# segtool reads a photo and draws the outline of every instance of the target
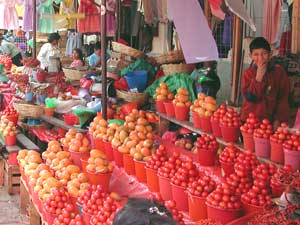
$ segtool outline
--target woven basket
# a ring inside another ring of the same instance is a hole
[[[81,79],[86,73],[90,72],[90,70],[80,70],[73,68],[63,68],[63,71],[67,79],[71,81],[77,81]]]
[[[183,73],[188,74],[192,73],[192,72],[194,68],[194,66],[193,65],[183,64],[164,64],[166,65],[162,65],[162,69],[165,75],[175,74],[176,73]]]
[[[115,52],[117,52],[130,56],[134,58],[142,58],[146,55],[141,51],[128,46],[121,44],[117,42],[112,42],[112,47]]]
[[[184,61],[184,56],[182,51],[181,50],[177,50],[175,51],[171,51],[167,53],[161,55],[157,57],[154,57],[155,61],[156,59],[157,64],[164,64],[180,62]]]
[[[127,102],[136,102],[141,104],[145,104],[146,103],[148,98],[148,94],[146,93],[137,93],[129,92],[118,90],[116,90],[116,93],[117,97],[122,99]]]
[[[15,101],[13,104],[14,108],[18,113],[20,116],[21,117],[28,118],[26,117],[33,118],[39,118],[44,112],[44,110],[42,106],[35,105],[27,103],[23,101]]]
[[[65,57],[61,57],[60,60],[62,65],[64,66],[65,65],[70,66],[70,65],[73,61],[72,57],[68,57],[64,56]]]

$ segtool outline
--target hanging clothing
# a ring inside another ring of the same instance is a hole
[[[264,4],[263,31],[263,36],[271,43],[269,44],[273,44],[277,41],[276,40],[279,30],[280,23],[282,4],[282,0],[264,0]]]
[[[54,16],[52,19],[51,16],[53,16],[55,11],[54,10],[53,4],[54,2],[58,4],[62,2],[62,0],[40,0],[40,3],[38,7],[38,15],[39,15],[37,31],[44,33],[52,33],[55,31],[54,24]]]
[[[75,7],[74,0],[63,0],[60,5],[60,9],[59,14],[62,15],[75,13]],[[75,29],[76,27],[76,19],[73,19],[67,18],[67,22],[68,24],[66,28],[69,29]]]
[[[286,54],[291,52],[291,45],[292,33],[291,31],[287,31],[282,33],[279,47],[279,55],[283,56],[286,55]]]
[[[209,0],[210,7],[212,14],[222,20],[226,19],[225,18],[225,14],[223,10],[221,9],[222,1],[223,0]]]
[[[116,29],[116,18],[115,14],[116,6],[116,0],[108,0],[106,3],[106,8],[107,12],[106,17],[106,22],[107,36],[112,37],[116,36],[115,35]]]
[[[22,27],[24,31],[28,32],[33,30],[33,1],[31,0],[24,0],[24,4],[23,19],[23,23]]]
[[[156,1],[158,0],[142,0],[143,10],[145,19],[145,23],[151,26],[155,25],[158,21],[158,16],[157,3]]]
[[[17,11],[15,7],[16,4],[21,4],[22,2],[22,0],[8,0],[10,1],[4,0],[0,0],[0,29],[13,30],[18,29],[19,27],[19,23]]]
[[[157,12],[158,20],[163,23],[167,23],[168,22],[167,11],[167,0],[157,0]]]
[[[232,47],[230,46],[232,42],[233,26],[233,14],[231,12],[227,12],[225,16],[224,24],[223,35],[223,44],[226,46]]]
[[[290,30],[291,28],[291,26],[290,21],[288,7],[289,9],[288,3],[284,2],[282,6],[281,16],[280,21],[280,26],[276,41],[275,46],[277,48],[278,48],[281,42],[281,37],[283,33]]]
[[[65,55],[68,56],[72,55],[73,51],[73,49],[77,48],[81,49],[82,47],[82,34],[75,32],[68,32],[67,37],[68,37],[66,45],[66,50]]]
[[[90,33],[101,32],[101,19],[100,14],[96,5],[95,5],[89,0],[80,0],[79,4],[78,13],[85,13],[86,15],[84,19],[79,19],[77,20],[77,24],[78,32],[83,33]]]
[[[257,37],[262,36],[262,32],[263,18],[264,17],[263,12],[262,1],[260,0],[245,0],[245,6],[256,27],[256,32],[252,32],[254,31],[247,25],[245,27],[245,37]]]

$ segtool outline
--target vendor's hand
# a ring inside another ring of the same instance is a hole
[[[265,74],[266,74],[267,68],[267,63],[261,63],[263,64],[258,64],[257,67],[256,79],[258,82],[262,82],[263,79]]]

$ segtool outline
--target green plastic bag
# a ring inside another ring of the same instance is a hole
[[[57,104],[57,99],[55,98],[46,98],[45,101],[46,107],[49,108],[55,108]]]
[[[190,100],[193,102],[196,98],[196,97],[193,84],[193,80],[189,75],[185,74],[173,74],[166,76],[162,77],[154,82],[154,83],[145,90],[146,93],[153,97],[155,93],[156,89],[159,85],[159,84],[163,82],[166,83],[169,89],[172,93],[176,94],[176,91],[180,88],[184,88],[188,90],[190,94]]]
[[[154,78],[156,73],[156,68],[151,64],[145,60],[143,59],[137,59],[135,62],[126,67],[121,70],[121,74],[120,74],[122,77],[126,75],[127,73],[139,70],[144,70],[148,71],[149,78],[150,80]]]
[[[124,120],[112,119],[110,120],[108,120],[108,124],[112,124],[115,123],[121,126],[124,125],[125,121]]]

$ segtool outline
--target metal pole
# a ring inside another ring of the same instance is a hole
[[[33,21],[33,58],[36,58],[37,57],[37,53],[36,38],[37,22],[37,14],[36,10],[37,6],[37,1],[35,0],[33,0],[33,19],[32,17]]]
[[[102,106],[102,115],[104,119],[107,119],[107,76],[106,53],[107,49],[106,36],[106,0],[101,0],[101,57],[102,79],[102,94],[101,98]]]

